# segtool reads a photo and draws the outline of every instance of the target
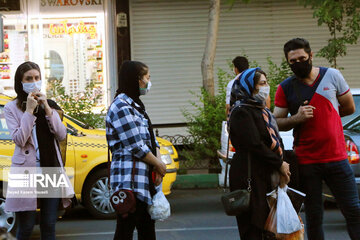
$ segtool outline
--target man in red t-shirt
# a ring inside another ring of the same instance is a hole
[[[300,182],[303,190],[306,194],[305,205],[307,233],[309,240],[321,240],[325,238],[322,227],[323,212],[322,199],[322,181],[326,182],[336,199],[339,206],[346,219],[349,234],[352,239],[360,239],[360,209],[359,198],[353,172],[348,162],[342,125],[340,117],[352,114],[355,110],[355,105],[348,85],[340,72],[334,68],[316,67],[312,66],[313,53],[307,40],[300,38],[296,38],[287,42],[284,46],[284,53],[294,75],[283,81],[279,86],[276,93],[274,114],[277,119],[279,129],[285,131],[294,129],[294,149],[299,165]],[[289,112],[291,116],[287,117]]]

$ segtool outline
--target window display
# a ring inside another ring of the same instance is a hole
[[[83,18],[56,19],[56,18],[42,19],[42,24],[45,73],[46,82],[56,81],[60,81],[68,94],[76,95],[80,92],[84,91],[89,84],[94,83],[93,95],[103,95],[97,102],[97,108],[104,107],[106,102],[105,96],[103,76],[103,54],[104,50],[103,41],[103,30],[101,22],[97,17],[85,17]]]
[[[15,96],[14,85],[13,77],[18,66],[23,62],[29,60],[28,51],[28,33],[26,29],[26,26],[23,22],[22,16],[10,15],[4,18],[4,27],[3,31],[4,41],[4,52],[0,53],[0,92],[6,95],[11,96]]]
[[[40,65],[43,80],[42,82],[44,91],[49,89],[54,81],[61,84],[64,88],[66,93],[75,97],[81,97],[81,93],[92,83],[92,96],[102,96],[97,99],[93,112],[101,112],[107,104],[107,87],[108,81],[105,69],[107,65],[105,51],[105,14],[104,1],[98,0],[89,2],[73,1],[69,4],[51,3],[54,1],[30,0],[12,1],[17,3],[17,8],[10,8],[5,11],[0,10],[3,17],[4,52],[0,53],[0,93],[15,97],[14,84],[14,76],[17,68],[22,62],[30,60]]]

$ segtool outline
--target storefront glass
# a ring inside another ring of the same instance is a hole
[[[29,0],[24,2],[23,12],[18,14],[5,14],[4,25],[6,57],[0,58],[1,74],[1,84],[5,90],[4,93],[10,95],[14,95],[13,86],[13,78],[18,65],[27,60],[33,61],[39,64],[42,70],[43,88],[48,90],[54,87],[54,82],[60,83],[65,89],[67,93],[81,98],[81,94],[90,83],[94,83],[93,94],[101,96],[96,105],[94,111],[100,111],[105,107],[107,99],[106,92],[107,78],[105,69],[106,61],[104,57],[105,49],[105,39],[104,7],[101,0],[93,1],[73,1],[68,5],[60,5],[61,1],[37,1]],[[87,5],[86,2],[93,3]]]
[[[26,18],[24,14],[3,14],[3,27],[4,47],[4,51],[0,55],[0,91],[7,95],[11,96],[15,96],[13,76],[14,77],[17,66],[23,62],[29,60],[28,47],[28,38],[27,23]]]

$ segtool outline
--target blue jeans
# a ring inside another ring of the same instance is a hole
[[[55,240],[55,226],[57,218],[57,213],[60,201],[60,198],[43,198],[39,199],[40,203],[40,222],[41,240]],[[36,223],[36,215],[37,215],[36,211],[25,211],[21,212],[16,212],[16,217],[18,220],[18,224],[16,236],[17,240],[25,240],[30,239],[34,226]]]
[[[302,189],[306,195],[305,203],[306,223],[306,227],[307,235],[309,240],[324,240],[324,234],[322,226],[323,218],[322,187],[323,180],[325,181],[335,198],[340,209],[346,220],[347,228],[349,234],[352,240],[360,240],[360,208],[359,197],[355,181],[354,174],[347,160],[335,162],[314,164],[299,165],[300,179]]]

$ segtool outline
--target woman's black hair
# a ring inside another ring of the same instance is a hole
[[[40,78],[41,80],[41,74],[40,67],[36,63],[29,61],[27,61],[18,66],[18,67],[15,74],[14,88],[17,95],[16,100],[17,98],[17,107],[22,110],[26,110],[22,108],[22,103],[27,100],[27,98],[28,94],[25,92],[23,90],[22,80],[25,73],[33,69],[37,70],[39,72]]]
[[[124,61],[121,66],[120,71],[118,77],[118,88],[116,92],[116,96],[115,97],[121,93],[124,93],[131,98],[137,103],[141,106],[143,107],[143,105],[139,98],[140,94],[139,87],[139,82],[143,77],[145,75],[148,73],[148,66],[141,62],[137,61]]]
[[[261,69],[257,69],[254,76],[254,90],[255,88],[255,87],[258,83],[260,79],[261,75],[265,75],[266,78],[266,73],[262,70]]]

